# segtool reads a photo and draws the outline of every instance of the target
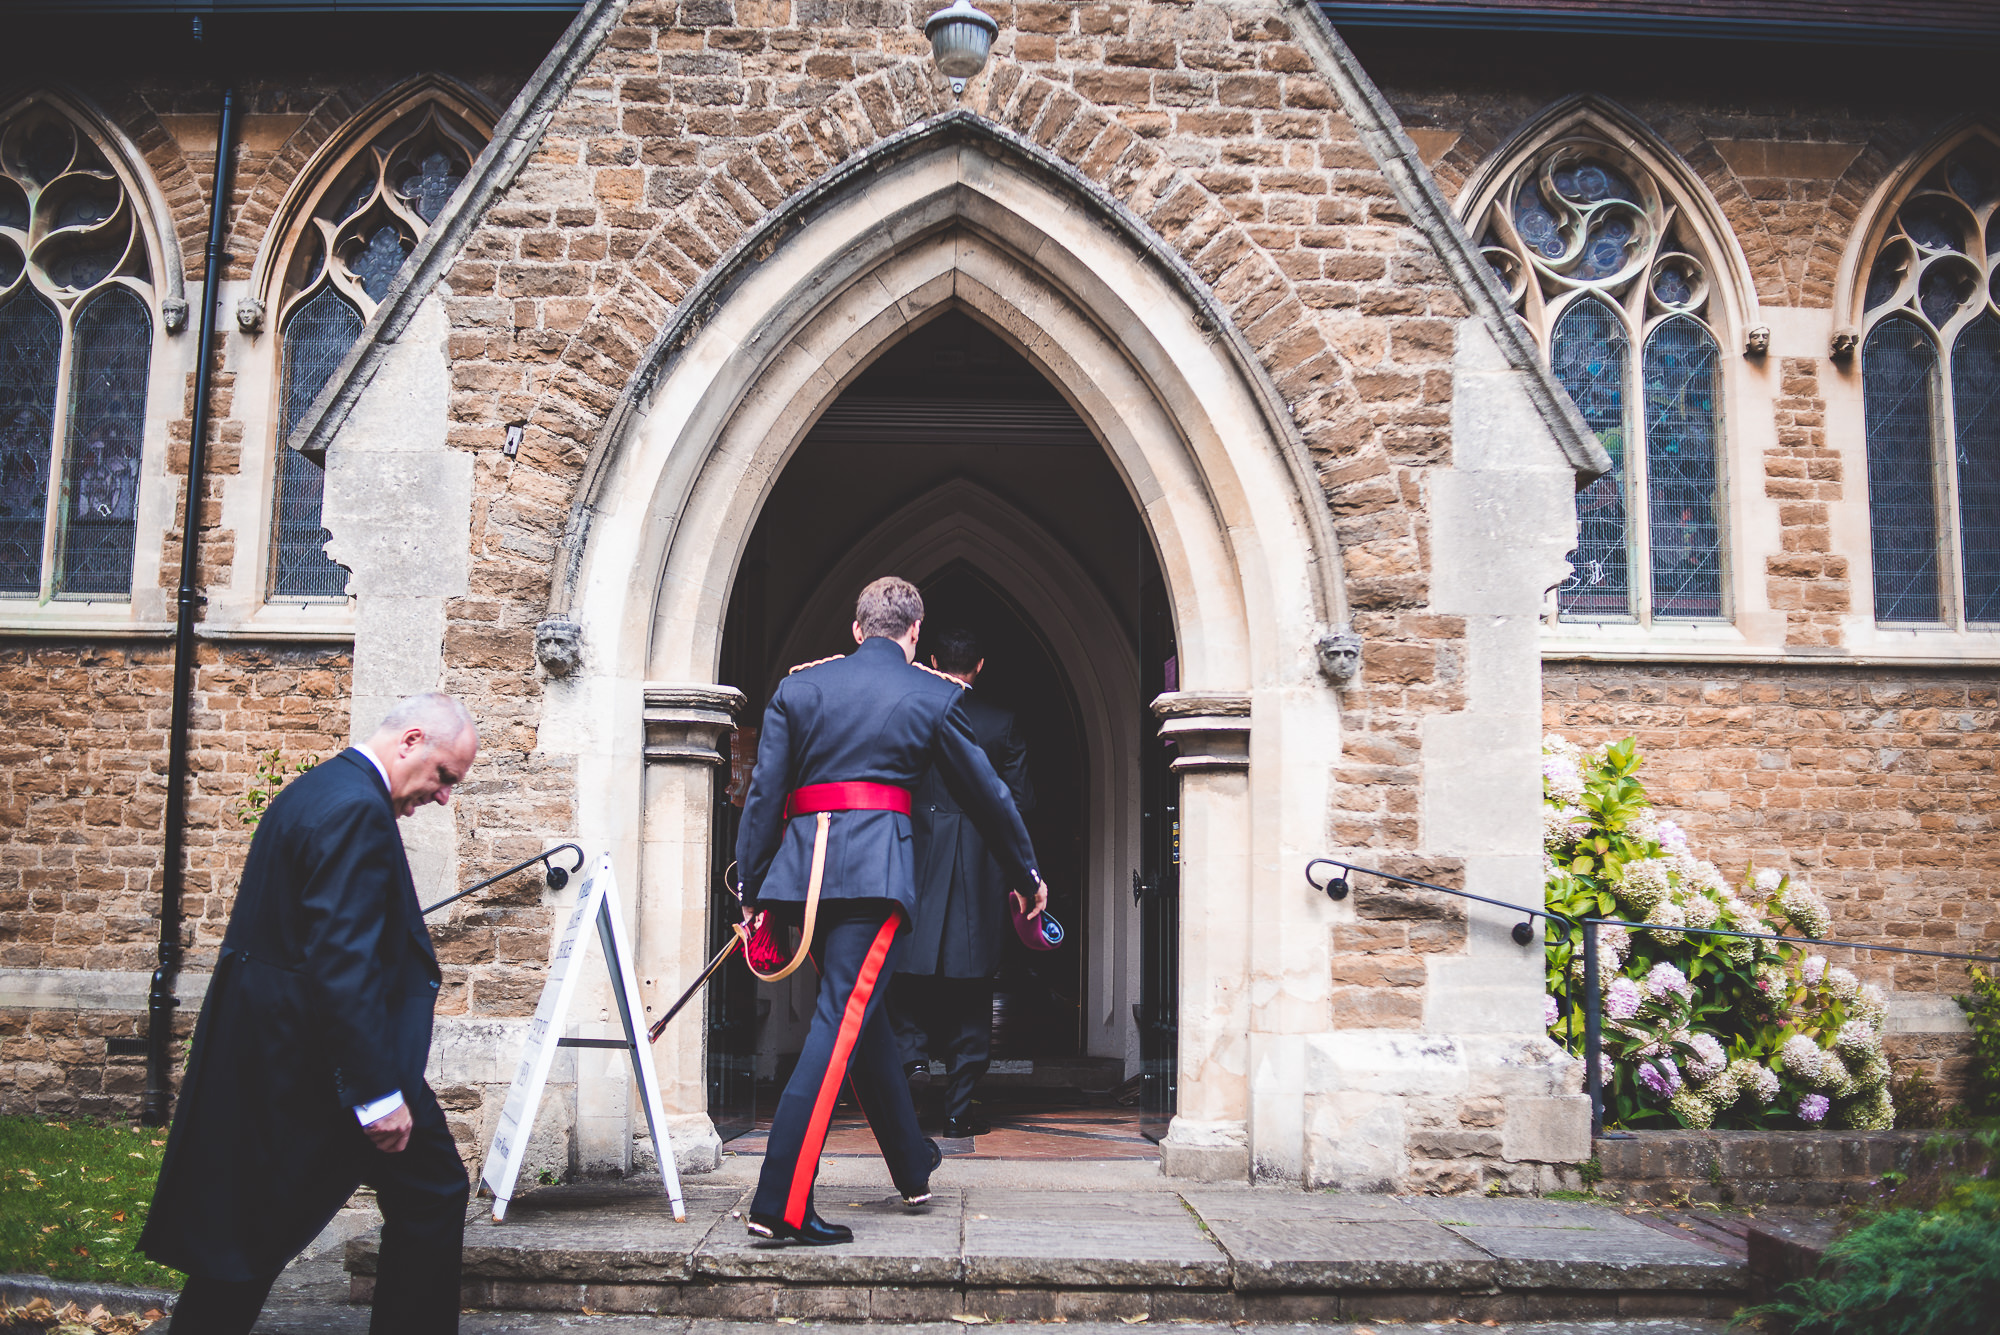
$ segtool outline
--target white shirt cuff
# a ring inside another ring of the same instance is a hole
[[[404,1098],[399,1089],[371,1103],[355,1105],[354,1110],[361,1125],[365,1127],[392,1113],[404,1105]]]

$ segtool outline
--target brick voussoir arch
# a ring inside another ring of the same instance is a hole
[[[1381,484],[1395,469],[1384,438],[1396,422],[1356,388],[1368,369],[1341,355],[1269,251],[1255,242],[1218,195],[1119,120],[1063,84],[1015,66],[997,69],[987,100],[993,120],[953,111],[931,123],[992,127],[994,142],[1039,155],[1074,188],[1095,196],[1155,258],[1171,261],[1185,289],[1218,329],[1234,329],[1297,425],[1297,457],[1339,516],[1324,536],[1330,554],[1344,541],[1419,553],[1423,530],[1407,487]],[[729,274],[768,249],[865,158],[901,150],[883,141],[921,130],[936,107],[926,69],[910,60],[859,81],[820,109],[791,118],[739,151],[664,217],[620,283],[602,297],[556,358],[562,369],[549,378],[524,415],[535,449],[525,456],[539,468],[586,446],[598,461],[645,390],[644,375],[661,350],[653,344],[701,323],[702,290],[725,286]],[[1379,607],[1421,602],[1424,582],[1400,578],[1356,590],[1363,605]],[[569,545],[573,563],[596,468],[580,479]],[[551,612],[562,612],[570,572],[557,577]],[[1442,290],[1446,277],[1433,262],[1424,276]],[[1318,466],[1315,457],[1336,456],[1343,468]],[[499,425],[491,418],[477,429],[483,435]],[[766,222],[780,199],[779,221]]]
[[[898,80],[894,68],[867,79],[821,113],[781,127],[730,161],[778,184],[774,165],[809,183],[750,225],[736,226],[742,210],[729,208],[717,174],[676,211],[681,230],[666,221],[640,258],[653,260],[653,279],[696,261],[685,243],[693,236],[723,250],[693,289],[660,291],[634,275],[603,300],[562,352],[563,368],[536,402],[532,423],[551,442],[576,443],[580,429],[596,437],[575,495],[566,559],[552,591],[551,613],[565,611],[587,527],[585,515],[629,416],[650,389],[650,371],[675,347],[686,341],[739,276],[823,205],[890,163],[941,138],[971,138],[1028,166],[1127,236],[1183,293],[1206,327],[1238,344],[1245,364],[1264,386],[1268,416],[1288,434],[1296,479],[1315,494],[1321,490],[1305,444],[1285,405],[1286,376],[1270,375],[1271,352],[1300,343],[1282,302],[1251,303],[1250,309],[1266,313],[1259,330],[1238,332],[1232,313],[1180,252],[1099,183],[1026,135],[1056,141],[1090,111],[1078,100],[1057,119],[1048,110],[1062,86],[1038,79],[1018,80],[997,120],[958,110],[924,118],[889,95]],[[1130,134],[1127,151],[1101,162],[1100,177],[1125,180],[1128,197],[1152,201],[1156,215],[1182,210],[1190,222],[1227,216],[1213,196]],[[825,148],[843,148],[895,114],[912,123],[833,164]],[[1339,565],[1331,519],[1321,506],[1319,547],[1329,572]],[[1117,126],[1101,111],[1094,134],[1069,139],[1076,160]],[[666,307],[670,292],[680,298],[643,347],[633,336]],[[1280,280],[1275,266],[1264,264],[1240,303]],[[1332,615],[1341,601],[1337,578],[1323,589],[1323,615]],[[1323,340],[1314,341],[1312,354],[1331,359]],[[815,151],[808,160],[798,150],[809,142]],[[747,185],[738,199],[756,197]]]

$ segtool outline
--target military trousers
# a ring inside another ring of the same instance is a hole
[[[906,933],[906,917],[892,900],[821,901],[811,957],[820,974],[816,1007],[803,1051],[776,1107],[752,1213],[800,1227],[813,1209],[813,1189],[825,1140],[843,1081],[850,1082],[856,1101],[868,1121],[898,1190],[907,1196],[929,1190],[930,1146],[920,1131],[888,1017],[888,994],[900,936]]]

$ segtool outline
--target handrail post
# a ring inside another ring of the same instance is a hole
[[[1584,954],[1585,1086],[1591,1105],[1591,1136],[1594,1141],[1603,1135],[1603,1116],[1604,1100],[1601,1085],[1601,1038],[1597,922],[1586,916],[1582,921]]]

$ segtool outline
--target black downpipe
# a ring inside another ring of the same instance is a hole
[[[153,975],[149,994],[147,1080],[139,1119],[146,1125],[165,1126],[170,1118],[175,989],[183,958],[182,935],[190,708],[196,655],[195,633],[200,523],[205,483],[205,450],[210,402],[211,367],[226,233],[235,124],[234,86],[225,86],[221,108],[197,347],[198,353],[191,418],[180,574],[177,595],[173,691],[169,743],[162,894],[159,916],[159,965]]]

